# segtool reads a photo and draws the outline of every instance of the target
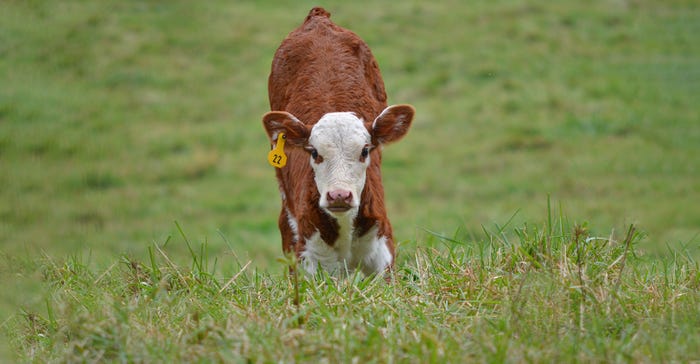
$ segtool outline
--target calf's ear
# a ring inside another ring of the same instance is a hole
[[[284,133],[286,138],[286,143],[293,146],[304,146],[309,138],[310,130],[303,123],[290,113],[283,111],[272,111],[267,113],[263,117],[263,125],[268,135],[271,144],[275,144],[280,133]]]
[[[396,141],[402,138],[407,132],[410,127],[415,111],[412,105],[402,104],[400,105],[393,105],[386,108],[382,112],[373,122],[371,132],[373,145],[385,144]]]

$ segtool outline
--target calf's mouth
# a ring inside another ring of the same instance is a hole
[[[342,202],[338,202],[336,203],[330,204],[325,208],[329,211],[333,213],[342,213],[346,212],[352,208],[350,204]]]

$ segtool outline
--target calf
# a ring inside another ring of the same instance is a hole
[[[328,12],[321,7],[312,9],[301,26],[289,34],[275,53],[268,82],[271,111],[264,115],[263,124],[273,148],[269,161],[275,166],[282,202],[279,224],[284,252],[294,252],[307,272],[314,274],[320,267],[331,273],[343,274],[359,268],[365,274],[381,273],[393,266],[395,250],[391,226],[386,214],[380,167],[382,145],[398,140],[407,133],[415,112],[411,105],[387,106],[385,89],[377,63],[367,45],[355,34],[333,23]]]

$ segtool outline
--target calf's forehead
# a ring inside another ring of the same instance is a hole
[[[371,142],[371,137],[362,120],[353,113],[350,112],[326,113],[312,128],[309,139],[309,143],[316,148],[331,149],[362,146]]]

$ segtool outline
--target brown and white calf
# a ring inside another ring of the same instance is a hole
[[[393,266],[395,251],[391,225],[386,213],[380,167],[382,145],[401,139],[410,127],[415,109],[409,105],[387,106],[385,89],[377,63],[367,45],[355,34],[333,23],[328,12],[322,8],[317,7],[312,9],[301,26],[291,32],[281,44],[274,57],[268,82],[271,111],[264,115],[263,124],[272,145],[276,145],[281,134],[285,140],[286,165],[276,170],[282,202],[279,224],[284,252],[295,252],[304,269],[312,274],[321,268],[331,273],[342,274],[359,269],[365,274],[382,273]]]

